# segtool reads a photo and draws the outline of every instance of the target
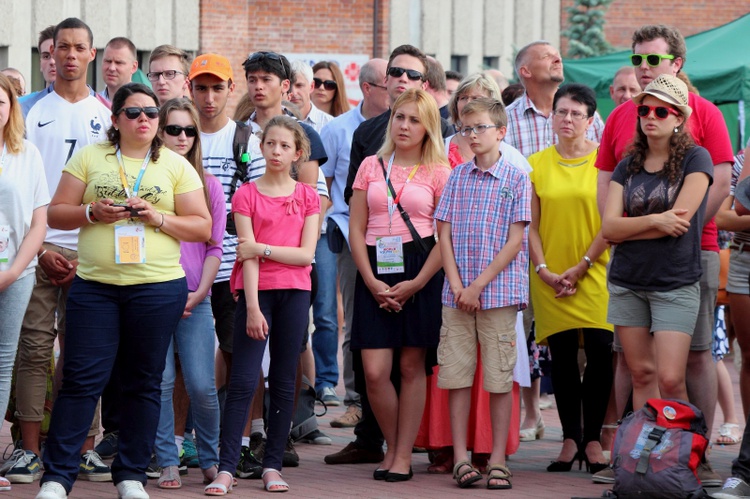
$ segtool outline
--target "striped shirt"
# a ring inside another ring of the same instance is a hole
[[[531,222],[531,184],[527,173],[509,163],[502,155],[500,160],[486,172],[479,169],[472,160],[456,167],[451,174],[434,215],[435,219],[450,223],[454,255],[463,286],[467,287],[487,268],[507,241],[510,225],[519,222]],[[524,233],[521,251],[480,293],[480,306],[482,310],[516,305],[522,310],[528,302],[528,229]],[[442,305],[457,308],[447,278],[443,285]]]
[[[527,158],[531,155],[558,143],[558,138],[552,129],[552,114],[546,116],[538,110],[526,93],[525,93],[506,108],[508,122],[506,135],[504,140],[517,149]],[[596,111],[593,123],[587,130],[587,138],[600,143],[604,127],[604,123]]]

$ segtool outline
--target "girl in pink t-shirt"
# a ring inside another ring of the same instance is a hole
[[[261,149],[266,161],[266,171],[257,181],[244,184],[233,197],[232,208],[238,236],[249,242],[250,257],[242,262],[238,257],[231,275],[231,286],[238,299],[233,340],[233,364],[224,412],[221,438],[219,476],[205,489],[208,495],[222,495],[231,489],[232,478],[240,457],[242,431],[248,419],[250,404],[257,386],[265,347],[268,339],[271,362],[268,374],[269,378],[270,404],[266,447],[263,462],[264,487],[270,492],[283,492],[290,487],[281,477],[282,459],[292,418],[294,387],[299,351],[303,336],[307,327],[311,285],[310,272],[318,235],[319,197],[313,188],[292,179],[290,172],[294,163],[304,162],[309,155],[310,145],[303,129],[294,119],[286,116],[276,116],[267,124],[263,134]]]

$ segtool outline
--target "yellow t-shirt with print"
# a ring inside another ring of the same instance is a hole
[[[161,231],[156,231],[154,226],[145,225],[145,263],[119,264],[115,263],[115,226],[142,223],[136,217],[114,224],[97,223],[84,225],[80,231],[78,246],[79,263],[76,274],[83,279],[116,285],[129,285],[162,282],[177,279],[185,275],[180,263],[180,241]],[[149,161],[139,187],[138,196],[152,204],[157,211],[166,215],[175,215],[175,196],[203,188],[197,173],[187,160],[162,146],[158,162]],[[86,184],[83,200],[84,205],[110,197],[116,203],[126,203],[126,196],[114,147],[105,142],[84,147],[72,156],[63,171],[72,175]],[[131,158],[122,155],[130,190],[133,188],[144,160]]]

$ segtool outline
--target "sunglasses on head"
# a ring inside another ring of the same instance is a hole
[[[319,78],[313,78],[314,88],[317,89],[322,85],[325,90],[332,91],[337,89],[337,83],[332,80],[323,80]]]
[[[159,108],[154,106],[150,106],[148,107],[131,107],[123,108],[120,112],[125,114],[126,118],[130,120],[134,120],[140,117],[141,113],[145,114],[147,118],[152,119],[157,119],[159,115]]]
[[[283,68],[285,75],[287,75],[286,79],[291,79],[289,77],[290,73],[282,58],[282,56],[274,52],[269,52],[261,51],[250,54],[243,64],[243,67],[247,70],[248,66],[256,63],[260,63],[267,59],[275,62]]]
[[[414,81],[421,80],[425,79],[422,73],[418,71],[399,67],[389,67],[387,74],[392,77],[397,78],[401,77],[405,72],[408,79]]]
[[[640,66],[645,58],[646,61],[649,66],[654,67],[658,66],[661,63],[662,59],[673,60],[676,56],[665,54],[631,54],[630,57],[632,65],[636,67]]]
[[[671,114],[676,116],[680,116],[680,113],[675,110],[675,109],[662,106],[657,106],[639,105],[637,108],[637,113],[639,117],[647,117],[653,111],[657,119],[663,120],[667,118]]]
[[[165,133],[171,136],[178,137],[184,130],[186,137],[197,137],[197,128],[194,126],[187,126],[185,127],[177,125],[168,125],[163,128]]]

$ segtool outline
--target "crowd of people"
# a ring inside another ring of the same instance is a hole
[[[24,77],[9,67],[0,76],[0,408],[9,407],[16,449],[0,470],[0,490],[10,490],[11,483],[42,483],[36,499],[65,499],[78,479],[113,482],[121,499],[145,499],[148,476],[164,489],[178,489],[187,466],[201,468],[207,496],[226,496],[241,478],[259,478],[268,492],[289,491],[282,467],[299,465],[294,443],[332,444],[313,418],[297,420],[306,393],[326,405],[347,407],[331,426],[354,428],[355,440],[325,458],[326,464],[373,463],[372,479],[398,483],[413,478],[412,453],[416,444],[430,452],[429,473],[451,473],[460,489],[484,480],[487,489],[512,489],[514,476],[505,459],[524,441],[542,438],[539,356],[551,358],[550,378],[563,433],[562,447],[546,471],[563,473],[584,462],[595,483],[614,483],[610,452],[617,419],[655,397],[689,400],[704,413],[710,430],[726,370],[714,360],[714,315],[719,280],[718,229],[732,231],[728,289],[732,320],[743,358],[749,358],[747,323],[749,215],[734,210],[735,185],[746,176],[742,151],[735,157],[721,112],[685,82],[686,42],[676,29],[654,24],[635,30],[630,64],[614,74],[610,94],[617,107],[603,122],[591,87],[563,83],[562,57],[551,43],[536,40],[519,50],[513,63],[518,83],[511,85],[497,70],[461,76],[409,44],[396,47],[387,59],[370,59],[358,73],[363,99],[351,109],[341,69],[333,62],[290,61],[275,51],[252,52],[242,64],[247,90],[230,119],[227,107],[238,86],[231,62],[221,54],[201,54],[193,60],[177,47],[162,44],[151,52],[146,75],[151,86],[130,81],[138,68],[134,44],[122,36],[109,41],[104,50],[101,93],[87,86],[88,65],[96,56],[91,29],[81,19],[69,18],[40,32],[38,47],[46,89],[24,96]],[[725,411],[718,443],[742,445],[718,498],[750,496],[750,435]],[[696,471],[704,487],[723,485],[706,457]],[[750,361],[739,375],[746,414],[750,397]],[[338,293],[343,310],[343,371],[339,372]]]

